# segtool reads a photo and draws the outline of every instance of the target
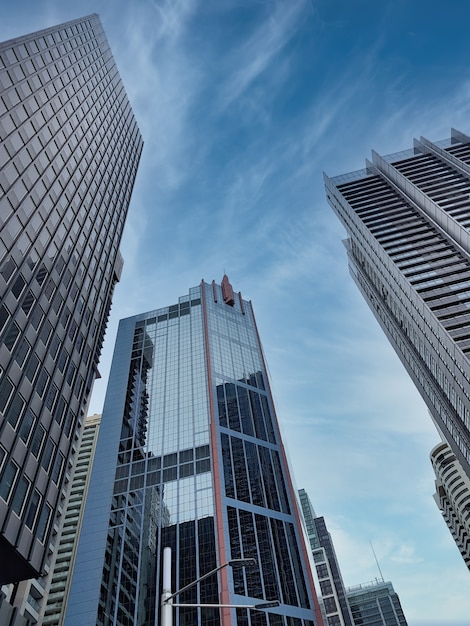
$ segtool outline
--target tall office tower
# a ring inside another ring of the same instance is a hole
[[[310,626],[323,624],[314,589],[295,496],[280,435],[251,303],[242,299],[224,275],[221,285],[202,282],[173,305],[120,321],[65,622],[66,626],[120,626],[158,624],[163,547],[172,548],[172,588],[174,592],[232,559],[256,558],[255,568],[224,568],[175,598],[174,603],[249,604],[278,600],[281,606],[267,610],[174,607],[176,624],[238,626]]]
[[[332,539],[323,517],[317,517],[307,493],[304,489],[299,489],[299,496],[307,533],[319,583],[326,626],[354,626],[353,620],[347,600],[343,581]]]
[[[355,586],[347,589],[347,596],[354,621],[355,626],[407,626],[407,622],[404,615],[399,598],[390,582],[376,581],[369,583]]]
[[[44,626],[58,626],[63,623],[63,617],[70,587],[71,578],[86,497],[101,419],[101,415],[92,415],[85,419],[82,438],[79,447],[68,499],[61,517],[63,521],[56,544],[49,573],[43,578],[23,581],[19,584],[4,586],[4,597],[0,601],[0,624],[8,624],[8,626],[25,626],[38,623]]]
[[[325,176],[327,199],[348,232],[347,248],[351,274],[426,403],[436,426],[462,466],[465,474],[470,475],[470,282],[470,137],[452,129],[451,139],[433,143],[425,139],[415,140],[413,149],[383,157],[374,152],[371,163],[366,161],[366,169],[333,178]]]
[[[142,147],[140,134],[98,17],[94,15],[0,44],[0,415],[0,584],[36,577],[42,573],[62,496],[69,461],[76,448],[98,362],[115,283],[119,280],[122,264],[119,245]]]
[[[57,547],[55,561],[47,582],[45,601],[41,607],[40,617],[42,626],[60,626],[63,622],[64,613],[70,588],[71,579],[78,541],[94,458],[101,419],[101,415],[96,414],[86,417],[84,425],[83,434],[77,454],[77,462],[72,480],[70,493],[64,515],[64,521]]]
[[[431,452],[431,460],[436,476],[436,491],[434,498],[469,570],[470,568],[470,480],[463,470],[462,466],[456,458],[449,445],[443,442],[433,448]]]

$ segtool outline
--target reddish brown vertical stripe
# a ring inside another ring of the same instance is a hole
[[[212,473],[214,489],[215,509],[215,529],[217,541],[219,564],[223,564],[228,560],[226,551],[223,518],[223,509],[221,491],[221,470],[218,460],[218,441],[215,420],[215,411],[214,407],[210,357],[208,324],[205,295],[205,284],[203,280],[201,283],[201,298],[203,317],[207,374],[210,414],[210,429],[212,456]],[[219,571],[221,592],[220,593],[220,604],[230,604],[230,597],[228,587],[228,576],[227,567]],[[231,609],[220,609],[222,620],[222,626],[232,626]],[[213,283],[213,288],[215,292],[215,286]]]
[[[317,626],[325,626],[321,612],[316,592],[312,573],[309,564],[310,559],[307,550],[304,539],[304,534],[300,531],[300,547],[302,551],[306,565],[307,575],[311,590],[313,600]],[[303,527],[300,517],[297,502],[297,497],[292,482],[287,458],[281,436],[279,436],[280,449],[284,465],[287,486],[291,494],[291,500],[293,504],[293,511],[299,530]],[[251,301],[249,301],[250,306],[264,369],[267,373],[266,365],[259,335]],[[268,388],[272,403],[273,414],[279,434],[279,426],[270,387],[269,381],[266,375],[266,384]]]

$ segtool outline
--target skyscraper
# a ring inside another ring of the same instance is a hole
[[[304,489],[299,489],[299,495],[305,524],[320,587],[321,597],[325,618],[325,623],[329,626],[354,626],[339,565],[331,536],[327,528],[324,518],[316,515],[307,493]]]
[[[372,582],[351,587],[347,589],[347,595],[354,621],[355,626],[407,626],[407,622],[404,615],[399,598],[390,582],[385,582],[381,580],[377,580]]]
[[[346,228],[348,235],[346,243],[351,274],[357,285],[422,396],[440,433],[460,463],[466,475],[470,476],[470,231],[470,137],[453,129],[450,139],[434,143],[425,139],[415,140],[413,149],[383,157],[373,151],[372,162],[366,161],[366,169],[333,178],[324,175],[328,201]]]
[[[442,442],[431,450],[431,460],[436,476],[436,491],[434,498],[469,570],[470,568],[470,480],[447,443]]]
[[[114,286],[120,277],[122,262],[119,246],[142,147],[140,134],[98,17],[93,15],[0,44],[0,413],[0,584],[38,576],[43,570],[51,536],[57,530],[56,515],[64,495],[63,486],[69,472],[97,368]]]
[[[63,621],[69,590],[78,541],[89,484],[101,419],[101,415],[94,415],[86,417],[79,449],[77,453],[77,461],[71,485],[70,493],[64,515],[64,524],[60,534],[53,566],[47,581],[46,595],[41,607],[40,617],[42,626],[59,626]]]
[[[172,547],[172,588],[174,592],[232,559],[254,557],[257,563],[255,568],[224,568],[175,598],[174,603],[247,604],[278,600],[281,606],[267,610],[175,607],[176,624],[310,626],[322,623],[302,535],[299,514],[280,435],[251,303],[242,299],[224,275],[221,285],[202,282],[173,305],[120,321],[65,623],[69,626],[141,626],[158,622],[163,547]]]

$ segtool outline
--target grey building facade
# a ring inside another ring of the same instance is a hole
[[[328,531],[324,518],[316,515],[313,506],[307,493],[304,489],[299,489],[299,495],[301,506],[319,585],[321,598],[320,602],[323,608],[325,626],[355,626],[346,596],[345,588],[331,535]]]
[[[407,626],[407,622],[404,615],[399,598],[390,582],[385,582],[382,580],[376,580],[372,582],[351,587],[347,589],[347,596],[354,621],[355,626]]]
[[[122,264],[119,246],[142,147],[142,140],[98,16],[93,15],[0,44],[0,499],[0,584],[36,577],[43,573],[50,539],[57,530],[56,515],[62,505],[70,469],[94,381],[115,283],[119,280]]]
[[[174,592],[232,559],[256,558],[256,568],[225,568],[180,595],[174,602],[234,605],[252,605],[277,600],[280,606],[265,610],[175,607],[175,624],[197,626],[323,626],[315,592],[296,499],[278,427],[261,346],[250,301],[244,300],[224,276],[221,284],[203,282],[172,305],[120,321],[65,622],[66,626],[142,626],[159,623],[163,547],[172,548],[172,588]]]
[[[462,556],[468,569],[470,569],[470,477],[464,472],[460,463],[447,443],[442,442],[431,450],[430,458],[436,475],[434,500],[440,510]]]
[[[423,138],[414,141],[413,149],[383,157],[374,152],[363,170],[332,178],[325,175],[327,199],[347,230],[348,236],[346,243],[351,275],[422,396],[440,433],[461,465],[466,475],[470,476],[470,233],[470,137],[453,129],[450,138],[434,143]]]

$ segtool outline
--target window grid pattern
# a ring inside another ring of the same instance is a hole
[[[74,435],[80,427],[95,376],[115,284],[122,264],[119,245],[142,147],[141,137],[98,17],[94,15],[0,45],[0,211],[3,219],[0,228],[0,286],[3,329],[0,344],[1,375],[10,379],[26,403],[22,419],[0,422],[0,435],[13,442],[9,454],[20,456],[26,477],[35,483],[35,468],[21,450],[25,440],[20,437],[25,416],[36,415],[30,429],[46,435],[36,459],[44,471],[75,452]],[[30,577],[41,570],[54,516],[47,513],[57,510],[64,474],[62,467],[55,480],[42,481],[40,490],[28,489],[29,500],[20,517],[24,523],[32,506],[43,507],[35,529],[17,523],[16,542],[22,546],[22,557],[31,563]],[[39,551],[35,536],[37,530],[45,525],[44,548]],[[0,519],[9,514],[0,501]],[[14,428],[14,436],[3,431]],[[18,411],[13,404],[6,411]],[[37,504],[35,492],[41,495]]]
[[[214,527],[214,511],[209,424],[209,408],[204,340],[200,294],[194,293],[194,297],[151,313],[135,324],[127,389],[114,484],[114,490],[97,618],[97,624],[106,623],[110,614],[115,626],[154,623],[155,598],[147,591],[158,589],[161,546],[172,546],[174,565],[174,588],[182,587],[198,576],[214,568],[216,563]],[[185,601],[190,602],[194,595],[216,603],[218,594],[217,580],[208,580],[203,586],[185,595]],[[219,625],[218,611],[209,611],[201,623]],[[198,611],[186,609],[182,612],[190,622]]]
[[[449,140],[435,144],[423,139],[415,143],[415,148],[405,153],[383,157],[373,154],[373,164],[367,164],[367,170],[331,179],[325,176],[328,200],[345,226],[350,237],[346,243],[352,276],[424,399],[434,419],[466,475],[470,475],[470,286],[470,252],[468,232],[468,209],[470,137],[454,130]]]
[[[205,288],[205,296],[212,377],[215,382],[216,416],[224,492],[223,503],[225,507],[223,517],[227,519],[231,558],[255,557],[259,565],[257,572],[233,570],[234,586],[234,598],[246,597],[269,600],[279,600],[283,608],[282,623],[297,618],[302,625],[301,609],[307,609],[310,605],[306,582],[304,565],[299,552],[299,539],[295,532],[291,498],[287,485],[286,468],[280,454],[280,438],[272,406],[262,355],[251,304],[242,300],[240,294],[235,294],[231,305],[224,301],[224,286],[213,283]],[[246,619],[252,624],[258,623],[254,613],[246,612]]]

